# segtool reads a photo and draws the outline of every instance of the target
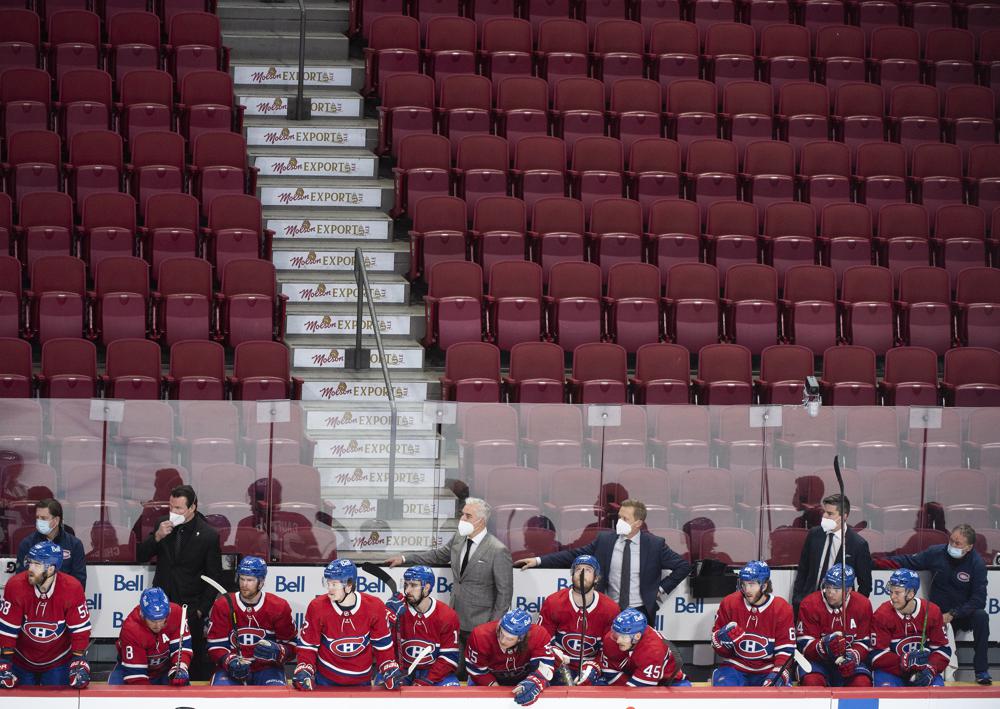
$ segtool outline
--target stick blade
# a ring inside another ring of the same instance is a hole
[[[392,595],[398,594],[397,582],[388,574],[384,568],[371,562],[364,562],[359,566],[364,572],[378,579],[385,584],[390,591]]]

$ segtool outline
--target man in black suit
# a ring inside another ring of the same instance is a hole
[[[621,503],[616,530],[601,531],[593,542],[575,549],[568,549],[543,556],[520,560],[514,564],[523,569],[536,567],[551,568],[569,568],[576,557],[582,554],[595,556],[606,573],[599,577],[597,590],[608,595],[623,609],[636,608],[643,612],[649,623],[653,623],[659,603],[690,573],[691,564],[668,547],[664,539],[641,529],[646,517],[646,507],[641,501],[628,499]],[[670,571],[669,577],[662,578],[663,570]]]
[[[867,541],[847,525],[850,509],[850,502],[848,498],[839,494],[832,494],[822,499],[823,515],[820,525],[810,528],[803,546],[793,588],[792,604],[796,614],[800,603],[804,597],[819,589],[823,578],[830,567],[841,562],[841,542],[846,527],[846,563],[855,569],[859,592],[868,598],[872,589],[872,559]]]

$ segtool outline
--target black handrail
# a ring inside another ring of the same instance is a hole
[[[287,117],[291,120],[309,120],[311,116],[311,99],[304,98],[304,82],[306,47],[306,15],[305,0],[298,0],[300,16],[299,28],[298,65],[297,84],[296,95],[290,103]]]

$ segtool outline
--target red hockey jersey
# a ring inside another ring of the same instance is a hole
[[[151,631],[142,616],[138,606],[127,616],[122,626],[117,644],[118,659],[123,668],[123,678],[126,684],[150,684],[150,680],[160,677],[179,661],[190,666],[192,655],[191,636],[187,626],[182,639],[180,636],[180,624],[182,609],[178,604],[170,603],[170,612],[164,627],[158,634]]]
[[[622,685],[635,687],[654,686],[664,683],[670,684],[685,679],[682,671],[678,677],[678,670],[675,659],[667,644],[655,629],[647,626],[638,642],[627,652],[620,650],[611,632],[606,633],[603,638],[603,650],[601,658],[601,670],[607,685]]]
[[[584,660],[600,658],[602,637],[610,630],[612,622],[619,612],[618,604],[602,593],[594,591],[586,615],[586,632],[583,626],[583,608],[575,603],[571,590],[567,588],[553,593],[544,600],[539,614],[538,623],[548,631],[552,637],[552,644],[570,658],[569,666],[575,674],[579,671],[579,659],[582,646]]]
[[[796,637],[791,606],[784,599],[771,594],[763,605],[754,607],[747,604],[742,594],[738,590],[725,597],[720,604],[713,627],[713,647],[722,660],[720,664],[732,666],[738,671],[753,674],[765,674],[782,667],[795,649]],[[731,622],[735,622],[744,631],[741,636],[734,638],[734,647],[732,651],[714,641],[714,632]]]
[[[89,642],[91,627],[90,616],[82,586],[76,578],[58,571],[48,592],[42,595],[28,580],[28,572],[24,571],[8,580],[0,607],[0,649],[14,649],[17,664],[36,673],[70,662],[70,653],[84,655]]]
[[[457,614],[451,607],[433,598],[426,613],[420,613],[407,604],[402,617],[397,619],[393,618],[395,631],[394,640],[398,655],[398,662],[402,671],[406,672],[417,657],[425,648],[430,648],[430,653],[419,662],[414,671],[427,669],[428,675],[414,684],[435,684],[457,670],[459,657],[459,646],[458,642],[460,623]]]
[[[298,661],[314,665],[318,672],[334,683],[342,685],[357,685],[370,684],[373,677],[372,664],[377,668],[394,659],[393,641],[386,620],[387,613],[384,603],[376,597],[366,593],[356,592],[353,606],[345,609],[332,602],[326,594],[318,596],[310,602],[299,634],[298,645]]]
[[[224,597],[217,598],[212,607],[206,635],[207,649],[210,657],[220,668],[224,666],[226,657],[233,652],[238,652],[242,657],[253,658],[255,644],[264,638],[282,646],[283,656],[277,663],[253,660],[250,670],[257,671],[269,666],[281,665],[295,658],[296,631],[288,602],[278,596],[261,591],[261,597],[255,605],[251,607],[242,602],[239,592],[227,594],[232,601],[238,625],[234,630],[229,605]]]
[[[812,661],[823,661],[818,652],[818,646],[826,635],[839,632],[845,636],[849,650],[857,651],[859,663],[867,659],[870,649],[872,608],[870,600],[857,592],[849,592],[846,614],[839,609],[830,608],[821,591],[815,591],[805,597],[799,606],[799,621],[797,627],[797,640],[798,646],[803,655]]]
[[[874,613],[872,619],[872,642],[871,667],[902,677],[901,658],[906,652],[919,649],[924,625],[924,615],[927,614],[926,637],[926,648],[931,651],[928,662],[938,674],[943,673],[950,660],[951,652],[941,611],[937,605],[924,599],[915,599],[916,606],[913,614],[907,616],[900,613],[892,606],[890,601],[885,601]]]
[[[556,660],[550,645],[551,636],[544,627],[537,625],[531,626],[525,640],[510,650],[501,650],[497,637],[498,620],[478,625],[469,636],[466,647],[466,667],[470,678],[475,685],[484,686],[496,685],[511,686],[515,685],[537,670],[548,680],[553,676]]]

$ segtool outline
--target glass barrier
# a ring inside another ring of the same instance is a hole
[[[644,502],[646,527],[690,559],[735,564],[762,557],[776,566],[796,566],[805,532],[820,521],[823,498],[839,490],[832,461],[838,455],[851,508],[849,522],[868,540],[872,553],[911,552],[944,540],[953,525],[967,522],[978,530],[977,550],[992,564],[1000,548],[1000,409],[919,409],[883,407],[820,407],[814,417],[804,407],[511,405],[434,402],[399,405],[395,470],[389,475],[389,406],[376,403],[305,409],[300,402],[7,400],[0,412],[0,553],[11,555],[33,530],[36,501],[53,496],[64,506],[64,521],[83,542],[89,562],[135,562],[137,546],[167,514],[170,490],[182,482],[195,487],[201,512],[219,532],[224,553],[263,555],[273,563],[322,564],[338,555],[367,560],[448,543],[466,497],[483,497],[492,507],[490,529],[520,558],[585,544],[603,529],[613,529],[625,499]]]

